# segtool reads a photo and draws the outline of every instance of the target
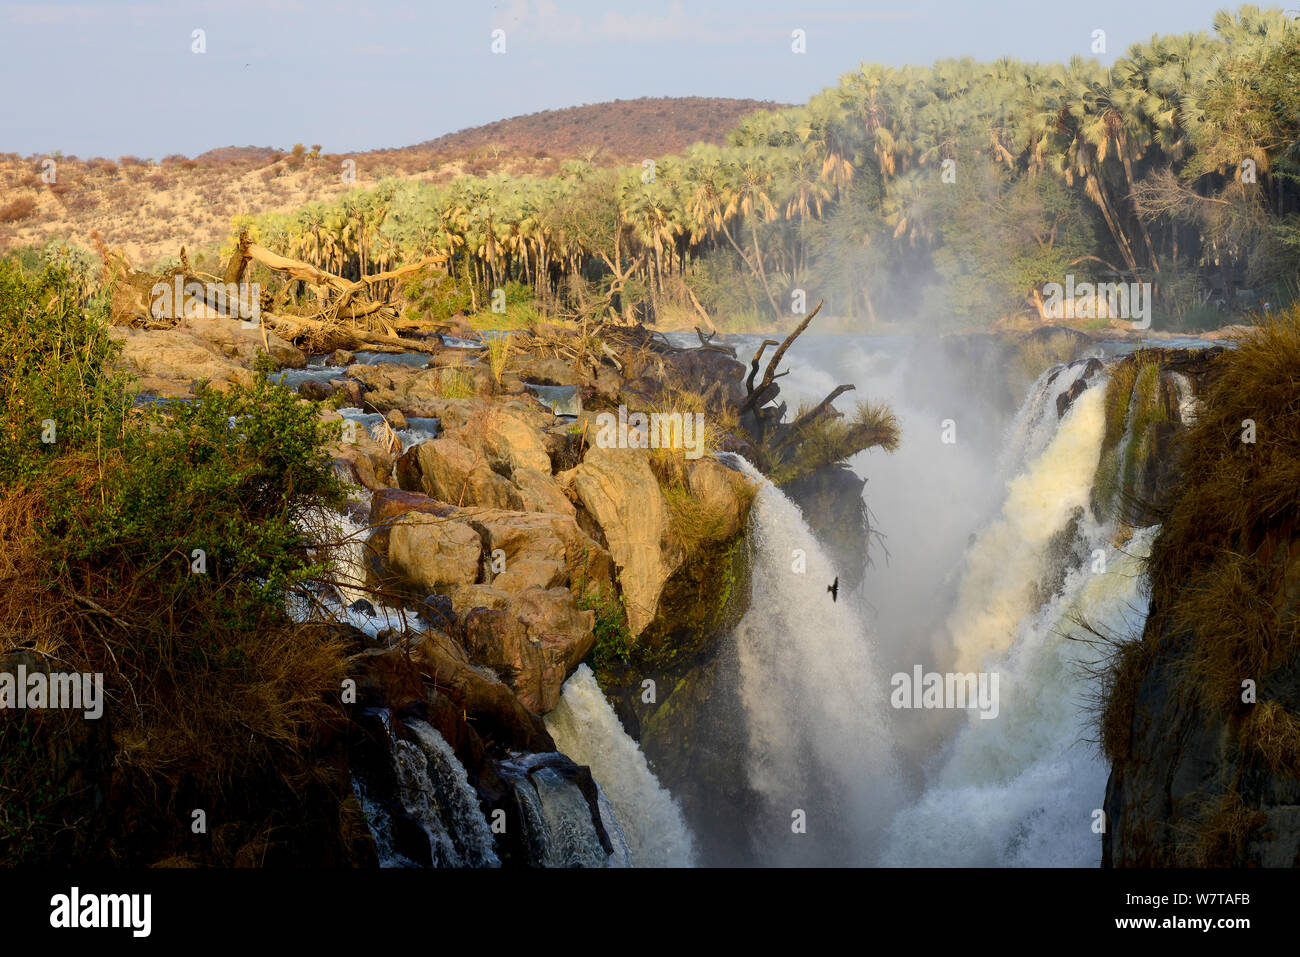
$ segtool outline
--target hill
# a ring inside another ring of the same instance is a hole
[[[413,148],[454,154],[487,147],[525,155],[578,155],[598,149],[613,158],[632,160],[678,152],[698,141],[722,143],[726,133],[746,114],[759,110],[779,108],[780,104],[755,100],[686,97],[678,98],[646,98],[572,107],[518,116],[439,137]]]
[[[90,247],[98,241],[123,251],[132,263],[146,266],[178,253],[182,243],[191,251],[211,249],[228,238],[233,216],[297,209],[309,201],[333,199],[355,186],[368,186],[387,176],[443,183],[464,174],[544,175],[556,172],[564,160],[581,157],[600,166],[674,153],[697,141],[721,143],[740,116],[777,105],[754,100],[690,97],[637,99],[579,106],[505,119],[410,146],[344,154],[325,153],[318,144],[287,151],[271,147],[230,146],[213,149],[192,158],[177,154],[156,161],[127,155],[115,159],[0,154],[0,250],[64,239]],[[355,181],[347,182],[342,174],[347,160],[355,164]],[[51,182],[45,160],[55,160]]]

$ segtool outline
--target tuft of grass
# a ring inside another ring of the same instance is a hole
[[[901,429],[894,411],[883,403],[859,402],[851,416],[825,415],[813,422],[799,434],[797,445],[792,446],[793,454],[769,469],[769,477],[774,484],[782,487],[800,477],[849,458],[868,448],[881,448],[887,452],[895,452],[901,439]],[[796,416],[796,421],[810,409],[802,405]]]
[[[451,399],[472,398],[477,394],[471,379],[467,371],[458,367],[452,366],[439,369],[435,376],[435,392],[441,398]]]
[[[507,368],[512,351],[513,337],[508,334],[487,339],[487,350],[489,365],[494,382],[498,388],[502,385],[502,377]]]

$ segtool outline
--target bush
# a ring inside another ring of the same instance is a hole
[[[135,410],[125,377],[110,368],[118,349],[106,330],[108,291],[86,298],[60,265],[32,275],[13,262],[0,261],[0,353],[14,358],[0,374],[0,445],[0,614],[6,623],[0,654],[35,653],[62,671],[104,674],[107,719],[102,726],[74,712],[32,712],[0,724],[0,859],[13,863],[113,857],[148,864],[170,852],[192,854],[214,863],[247,862],[266,850],[272,831],[304,826],[304,806],[322,787],[322,749],[342,712],[337,693],[344,669],[342,649],[327,630],[293,622],[286,611],[288,599],[329,572],[314,561],[304,528],[312,515],[343,500],[324,447],[329,436],[310,405],[259,377],[253,387],[223,393],[200,388],[197,401]],[[177,807],[221,809],[222,833],[203,845],[185,844]],[[99,735],[91,761],[58,759],[89,736]]]
[[[16,222],[30,217],[36,212],[36,201],[30,197],[19,197],[0,208],[0,222]]]
[[[467,314],[471,308],[472,299],[469,290],[460,286],[453,278],[443,275],[430,275],[410,281],[405,287],[404,292],[416,317],[430,319],[434,321],[446,321],[458,313]]]

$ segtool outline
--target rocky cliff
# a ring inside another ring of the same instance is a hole
[[[1193,426],[1176,437],[1159,428],[1156,403],[1140,414],[1149,420],[1147,448],[1120,470],[1149,498],[1161,459],[1170,463],[1153,517],[1162,524],[1149,561],[1151,605],[1141,636],[1116,636],[1101,716],[1102,743],[1113,766],[1106,791],[1103,860],[1109,866],[1294,866],[1300,863],[1300,632],[1296,631],[1300,592],[1300,545],[1295,535],[1300,514],[1300,328],[1294,316],[1256,331],[1233,349],[1205,356],[1200,378],[1205,387]],[[1140,367],[1133,376],[1135,397],[1142,393]],[[1164,440],[1173,439],[1171,450],[1157,451]]]

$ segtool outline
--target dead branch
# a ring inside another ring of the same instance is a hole
[[[787,337],[772,356],[765,371],[763,379],[757,390],[750,391],[740,409],[741,414],[755,407],[757,396],[766,392],[777,377],[776,371],[785,353],[797,338],[808,326],[824,303],[820,299],[816,306]]]
[[[700,348],[705,350],[721,352],[728,355],[733,358],[736,358],[736,350],[730,347],[712,344],[712,340],[716,338],[717,332],[716,331],[706,336],[699,326],[695,326],[694,329],[700,342]]]
[[[746,388],[747,394],[753,392],[753,385],[754,379],[757,374],[761,357],[767,346],[771,345],[775,346],[780,344],[775,340],[765,339],[760,346],[753,357],[751,363],[751,370],[746,382]]]

